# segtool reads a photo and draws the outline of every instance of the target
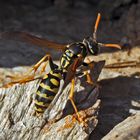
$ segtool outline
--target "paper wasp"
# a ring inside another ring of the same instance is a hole
[[[98,26],[101,16],[102,15],[98,14],[94,28],[93,36],[85,38],[82,42],[77,42],[70,44],[66,45],[54,43],[54,42],[34,36],[24,32],[5,32],[0,34],[0,37],[6,39],[13,39],[34,44],[35,45],[42,46],[55,49],[57,50],[61,50],[63,51],[63,55],[60,59],[60,66],[55,65],[52,60],[50,55],[46,54],[37,64],[35,64],[31,70],[35,72],[42,63],[45,62],[45,64],[42,70],[43,72],[44,70],[48,61],[52,70],[47,74],[44,77],[41,82],[37,92],[36,95],[35,101],[36,111],[38,113],[43,113],[58,91],[60,83],[61,78],[62,79],[66,82],[72,82],[72,85],[70,93],[70,99],[73,106],[77,115],[80,121],[80,117],[78,116],[78,112],[73,100],[74,85],[75,81],[74,80],[74,76],[76,72],[76,69],[80,66],[86,66],[93,67],[90,62],[88,63],[84,62],[85,59],[88,54],[94,55],[98,55],[100,47],[105,47],[122,48],[117,44],[108,44],[98,43],[96,38],[96,34]],[[17,83],[24,83],[26,82],[34,79],[34,77],[29,78],[28,76],[28,78],[24,78],[10,83],[7,85],[11,85]],[[93,84],[93,82],[87,70],[83,72],[87,77],[87,81],[89,84]],[[68,69],[72,69],[69,72]]]

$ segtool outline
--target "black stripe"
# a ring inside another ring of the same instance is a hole
[[[36,110],[34,111],[38,114],[40,114],[44,113],[44,111],[40,111]]]
[[[49,73],[47,78],[42,80],[42,82],[48,80],[52,78],[56,79],[57,81],[62,80],[60,78],[55,76],[50,73]],[[54,72],[54,74],[55,74],[55,73]],[[56,72],[56,74],[57,74],[57,73]],[[61,74],[61,73],[60,72],[60,74]]]
[[[73,58],[69,56],[65,53],[62,57],[67,60],[69,61]]]
[[[59,78],[54,76],[50,74],[48,78],[46,79],[44,79],[40,82],[43,83],[46,85],[50,86],[51,89],[55,88],[59,88],[60,84],[60,79]],[[57,81],[58,81],[59,84],[57,86],[55,85],[49,80],[54,79]]]
[[[59,88],[60,84],[58,85],[54,85],[50,80],[52,79],[49,79],[49,85],[48,82],[44,82],[44,84],[49,86],[51,89],[58,88]],[[58,81],[59,83],[61,82],[59,81]]]
[[[52,78],[57,80],[58,81],[62,80],[60,78],[55,76],[50,73],[49,72],[48,77],[51,79]],[[59,73],[55,73],[53,74],[57,74]]]
[[[66,61],[65,58],[62,63],[62,67],[64,68],[64,65],[66,68],[67,66],[65,66]]]
[[[45,111],[47,108],[48,107],[39,106],[39,105],[35,103],[35,107],[38,109],[41,109]]]
[[[65,62],[67,60],[69,63],[71,60],[72,59],[68,60],[66,56],[63,56]]]
[[[64,54],[70,58],[72,58],[74,56],[71,57],[70,54],[74,55],[74,53],[69,49],[66,53],[66,50]],[[69,55],[68,56],[68,54],[69,54]]]
[[[53,92],[45,89],[40,86],[39,85],[38,91],[40,91],[42,93],[47,94],[48,98],[50,96],[55,96],[57,94]]]
[[[35,99],[39,102],[43,102],[44,106],[45,104],[46,103],[51,103],[52,100],[49,100],[40,96],[36,94],[36,95]]]
[[[57,77],[53,75],[49,74],[48,73],[48,78],[42,80],[41,83],[45,83],[43,84],[50,86],[51,89],[55,88],[59,88],[60,84],[60,78]],[[54,79],[59,82],[59,85],[57,86],[55,85],[49,80]]]

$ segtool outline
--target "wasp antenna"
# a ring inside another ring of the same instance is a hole
[[[101,18],[101,14],[99,13],[98,13],[96,21],[94,28],[93,37],[94,40],[96,40],[96,34],[99,23]]]
[[[116,48],[121,49],[122,47],[120,45],[116,44],[108,44],[98,43],[98,46],[101,47],[105,47]]]
[[[105,47],[109,47],[121,49],[121,46],[117,44],[104,44]]]

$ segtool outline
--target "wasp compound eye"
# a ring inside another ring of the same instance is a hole
[[[85,41],[86,44],[89,52],[94,55],[97,55],[99,51],[98,43],[91,38],[89,37],[90,38],[86,38]]]

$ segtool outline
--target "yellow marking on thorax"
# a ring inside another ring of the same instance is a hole
[[[59,84],[59,83],[56,79],[52,78],[50,80],[53,85],[58,86]]]
[[[43,79],[47,79],[48,78],[48,74],[46,74],[43,78]]]
[[[65,63],[64,67],[66,67],[71,63],[69,61],[65,61]]]
[[[70,52],[68,48],[65,52],[69,53]]]
[[[70,60],[70,58],[66,55],[64,54],[63,56],[67,58],[68,60],[69,62]],[[65,59],[65,58],[64,57],[64,59]]]
[[[38,90],[36,94],[39,95],[39,96],[49,100],[53,100],[54,98],[54,96],[47,96],[47,92],[46,94],[44,93],[42,93],[39,91]]]
[[[73,57],[73,53],[70,52],[70,57]]]
[[[58,88],[55,88],[51,89],[50,86],[46,85],[43,83],[41,83],[40,86],[45,89],[53,92],[53,93],[57,93],[58,92]]]
[[[36,100],[34,100],[35,104],[36,104],[43,107],[48,107],[50,105],[47,103],[46,102],[44,106],[43,102],[39,102]]]
[[[62,56],[61,61],[61,66],[63,64],[64,58]]]
[[[64,51],[69,54],[70,57],[73,57],[73,53],[68,49],[69,50]]]

